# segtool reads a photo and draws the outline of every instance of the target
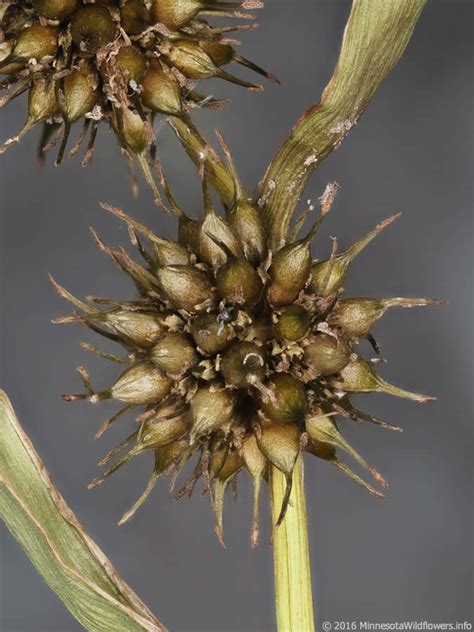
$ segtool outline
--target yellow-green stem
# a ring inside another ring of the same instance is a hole
[[[315,632],[314,619],[306,508],[304,483],[303,460],[299,458],[294,469],[293,486],[288,509],[285,518],[279,527],[275,526],[279,515],[287,481],[283,475],[276,467],[271,468],[270,476],[271,504],[273,528],[273,543],[276,621],[279,632]]]

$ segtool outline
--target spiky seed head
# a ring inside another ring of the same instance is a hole
[[[233,26],[215,27],[199,17],[211,9],[211,14],[237,18],[234,10],[247,3],[186,0],[153,2],[140,0],[113,0],[90,2],[75,0],[9,0],[4,8],[0,7],[0,29],[3,34],[5,54],[0,62],[0,74],[9,75],[10,80],[2,83],[2,106],[26,90],[33,91],[39,76],[48,80],[50,93],[57,96],[58,108],[41,117],[29,118],[21,131],[6,141],[0,153],[17,143],[35,124],[42,123],[44,127],[42,141],[59,126],[55,139],[62,134],[56,165],[67,156],[67,143],[71,124],[82,118],[84,127],[69,155],[74,155],[89,133],[84,164],[90,163],[99,124],[103,122],[110,126],[117,135],[127,161],[136,160],[159,205],[161,200],[153,174],[156,140],[153,125],[156,114],[181,118],[196,135],[200,136],[189,116],[189,109],[195,107],[214,107],[219,100],[204,97],[195,93],[187,77],[217,77],[255,89],[256,85],[238,79],[215,64],[205,49],[209,43],[215,57],[220,50],[228,51],[224,36]],[[242,65],[261,74],[261,69],[250,62]],[[46,148],[40,147],[41,155],[56,143],[51,139]],[[143,145],[151,150],[151,161],[143,152]],[[234,54],[230,61],[242,64],[241,58]],[[239,13],[246,20],[254,15]],[[260,8],[259,3],[252,3],[252,8]],[[121,109],[127,114],[119,115],[117,109]],[[267,79],[273,80],[273,76],[266,72]]]
[[[199,454],[192,476],[176,494],[177,498],[190,493],[201,476],[215,513],[217,538],[223,543],[223,507],[225,490],[243,468],[253,478],[254,492],[251,542],[254,547],[259,535],[259,497],[270,467],[277,467],[286,477],[286,488],[278,522],[283,521],[291,494],[293,467],[302,451],[328,461],[376,497],[384,494],[353,472],[339,456],[344,453],[364,467],[379,485],[386,486],[383,477],[346,440],[338,428],[337,417],[368,421],[385,428],[400,429],[352,406],[350,393],[383,392],[424,402],[430,398],[398,389],[379,376],[372,364],[356,353],[358,338],[370,335],[370,328],[388,307],[424,305],[436,302],[429,299],[342,299],[340,286],[347,270],[334,272],[336,261],[349,262],[387,224],[387,220],[340,255],[332,254],[320,276],[311,273],[310,241],[324,214],[319,217],[305,239],[290,238],[284,247],[264,259],[260,255],[268,249],[267,239],[262,249],[248,248],[248,232],[239,233],[239,222],[230,223],[232,207],[222,217],[213,206],[208,185],[208,174],[203,174],[204,215],[193,220],[178,206],[162,174],[162,185],[179,222],[179,245],[161,237],[119,209],[103,206],[129,226],[131,238],[145,261],[139,265],[123,249],[109,247],[96,236],[99,245],[134,282],[139,294],[133,301],[79,300],[53,281],[58,294],[72,302],[77,312],[59,322],[80,322],[122,345],[128,354],[117,356],[86,346],[103,357],[129,365],[109,390],[95,391],[84,368],[79,371],[86,393],[64,396],[66,400],[85,399],[94,402],[112,397],[125,405],[99,429],[99,436],[125,412],[138,407],[139,429],[105,456],[103,465],[124,451],[93,487],[139,453],[152,451],[156,467],[144,492],[119,523],[128,520],[148,496],[158,477],[168,470],[174,481],[190,456]],[[227,145],[220,139],[235,183],[235,202],[245,199]],[[150,243],[151,249],[139,241],[138,234]]]

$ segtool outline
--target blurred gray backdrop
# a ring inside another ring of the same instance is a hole
[[[404,434],[383,431],[371,426],[343,424],[349,439],[386,477],[391,485],[386,501],[376,500],[322,461],[307,460],[306,472],[312,563],[318,621],[398,621],[403,620],[472,621],[472,300],[471,181],[472,159],[472,1],[431,0],[404,55],[344,144],[325,161],[311,182],[305,198],[319,196],[327,181],[336,179],[342,189],[317,241],[316,255],[327,256],[332,234],[345,246],[390,213],[401,210],[404,215],[358,258],[345,287],[351,295],[435,296],[449,300],[447,308],[390,311],[378,325],[376,334],[389,361],[382,369],[384,377],[407,388],[438,395],[439,401],[425,406],[381,396],[364,397],[363,406],[406,428]],[[97,461],[134,423],[122,420],[98,442],[92,438],[99,424],[115,407],[109,403],[98,406],[63,403],[58,394],[80,388],[74,365],[86,363],[98,388],[111,384],[117,367],[83,352],[78,342],[95,338],[77,326],[52,326],[51,319],[70,310],[47,283],[48,271],[79,296],[131,297],[132,287],[97,250],[88,231],[92,224],[109,243],[127,243],[127,229],[97,206],[101,200],[117,205],[166,235],[174,235],[174,222],[155,207],[144,184],[137,199],[132,198],[125,168],[112,134],[102,129],[92,166],[84,170],[76,158],[59,168],[35,166],[36,131],[1,158],[1,386],[7,390],[26,429],[68,503],[117,568],[166,625],[177,632],[274,630],[272,570],[268,512],[264,496],[262,540],[256,552],[249,547],[251,489],[248,481],[240,485],[239,503],[227,500],[225,516],[226,553],[219,548],[207,499],[197,494],[189,501],[171,502],[164,480],[129,525],[117,529],[116,521],[142,491],[151,467],[150,458],[137,459],[92,493],[85,486],[97,473]],[[219,126],[230,144],[245,184],[254,187],[291,125],[319,96],[332,72],[350,4],[349,0],[269,0],[260,18],[261,29],[244,37],[243,54],[279,75],[283,87],[269,86],[259,95],[220,82],[208,83],[205,90],[233,99],[231,107],[221,113],[196,113],[196,121],[209,136]],[[1,631],[70,632],[81,629],[35,571],[10,534],[2,528]],[[201,210],[198,177],[166,124],[159,131],[160,155],[179,200],[194,215]],[[22,124],[25,103],[16,101],[0,114],[2,140]]]

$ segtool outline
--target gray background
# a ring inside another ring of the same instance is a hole
[[[471,234],[472,104],[472,2],[433,0],[426,8],[407,51],[343,146],[324,162],[309,186],[308,196],[317,197],[328,180],[337,180],[342,189],[318,239],[315,254],[328,255],[331,234],[346,245],[393,211],[403,210],[403,217],[358,258],[346,286],[350,294],[436,296],[450,300],[446,308],[391,311],[376,328],[389,364],[382,369],[385,377],[405,387],[439,395],[438,402],[424,406],[383,396],[363,397],[365,407],[405,426],[405,433],[392,433],[372,427],[343,425],[350,440],[390,480],[388,499],[379,502],[323,462],[307,461],[307,486],[313,575],[318,620],[403,620],[472,621],[472,515],[470,491],[472,464]],[[274,629],[271,549],[268,543],[269,521],[264,497],[262,542],[256,552],[249,548],[250,482],[241,483],[239,504],[228,501],[225,514],[226,553],[217,545],[207,499],[197,494],[190,502],[171,503],[163,481],[133,521],[119,530],[114,523],[143,489],[151,464],[148,458],[137,460],[92,493],[85,486],[96,475],[98,458],[124,435],[132,420],[122,421],[98,442],[92,439],[97,426],[115,407],[110,403],[95,407],[61,402],[58,394],[79,388],[74,366],[85,362],[99,387],[111,384],[117,368],[80,350],[79,340],[94,338],[78,327],[52,326],[50,318],[68,312],[68,306],[56,296],[46,280],[49,271],[76,293],[130,298],[132,288],[97,250],[87,231],[92,224],[112,243],[126,243],[126,229],[97,206],[103,199],[120,206],[167,235],[173,234],[173,223],[154,207],[144,185],[137,201],[131,197],[125,168],[112,135],[103,128],[92,167],[84,170],[76,158],[57,168],[37,169],[34,158],[37,131],[1,159],[2,349],[1,385],[7,390],[26,429],[69,504],[135,590],[173,631],[261,631]],[[282,89],[272,85],[260,96],[221,83],[207,84],[207,90],[232,98],[233,104],[226,112],[195,115],[204,130],[221,127],[233,151],[245,184],[253,187],[294,120],[318,97],[333,70],[349,1],[286,2],[272,0],[262,14],[260,31],[246,35],[244,53],[282,78]],[[35,571],[8,532],[2,531],[2,631],[74,631],[80,628]],[[192,213],[199,213],[198,178],[172,135],[162,127],[160,156],[181,201]],[[5,138],[21,125],[25,106],[18,101],[1,114],[1,137]]]

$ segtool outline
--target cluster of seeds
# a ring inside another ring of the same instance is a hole
[[[0,101],[0,106],[28,90],[28,112],[25,124],[17,135],[6,142],[0,153],[19,140],[35,125],[43,123],[39,157],[62,138],[56,162],[60,163],[64,156],[71,125],[82,118],[83,126],[70,154],[76,154],[88,133],[89,139],[83,163],[89,162],[99,123],[104,119],[113,128],[127,159],[136,158],[147,180],[159,199],[146,153],[149,148],[152,161],[156,149],[153,125],[156,114],[183,119],[197,133],[189,117],[189,109],[195,107],[219,107],[225,102],[202,96],[194,88],[203,79],[218,77],[254,90],[261,90],[262,86],[242,80],[222,68],[232,62],[244,65],[272,80],[276,78],[237,53],[233,46],[237,42],[226,37],[227,32],[251,29],[255,24],[218,27],[212,26],[201,16],[212,15],[250,19],[254,16],[241,10],[261,8],[262,3],[257,1],[179,0],[18,0],[2,2],[0,8],[0,74],[7,75],[0,88],[6,93]]]
[[[386,382],[375,371],[373,361],[363,359],[357,352],[357,342],[367,337],[378,354],[379,349],[370,332],[378,319],[392,306],[410,307],[435,303],[433,299],[395,298],[391,299],[341,298],[342,288],[351,260],[397,216],[391,216],[346,250],[323,261],[313,261],[309,243],[332,204],[336,187],[330,184],[321,198],[321,213],[305,238],[294,234],[277,252],[269,252],[267,234],[257,209],[245,196],[226,144],[220,139],[234,182],[234,201],[221,217],[212,204],[205,168],[203,174],[204,219],[190,219],[176,203],[162,174],[161,183],[179,223],[177,242],[162,238],[115,207],[102,206],[128,224],[132,242],[145,260],[142,265],[133,260],[123,248],[109,247],[93,232],[98,245],[135,283],[139,296],[131,302],[112,301],[93,297],[83,303],[53,281],[56,290],[78,308],[74,315],[60,318],[56,322],[79,322],[123,346],[127,357],[116,357],[85,344],[86,349],[128,366],[109,389],[100,392],[92,388],[86,369],[78,368],[86,389],[83,394],[62,396],[67,400],[86,399],[93,403],[110,398],[124,403],[123,408],[100,427],[99,436],[123,413],[140,406],[137,429],[100,462],[104,465],[118,458],[90,487],[97,485],[133,457],[148,451],[155,454],[153,474],[142,496],[120,521],[127,521],[147,497],[160,474],[172,473],[172,485],[189,458],[198,453],[194,471],[177,495],[191,494],[197,480],[202,476],[216,516],[216,531],[222,542],[222,512],[224,491],[241,470],[247,470],[254,482],[254,514],[251,541],[255,546],[259,533],[258,510],[261,484],[267,477],[269,464],[277,468],[286,476],[287,486],[278,523],[284,518],[290,496],[293,469],[300,453],[307,452],[331,463],[376,495],[383,493],[359,477],[339,457],[340,450],[349,454],[384,487],[385,479],[352,448],[339,432],[335,417],[367,421],[396,430],[400,429],[353,407],[350,394],[379,391],[425,403],[431,398],[402,390]],[[150,246],[145,246],[137,235],[145,236]]]

